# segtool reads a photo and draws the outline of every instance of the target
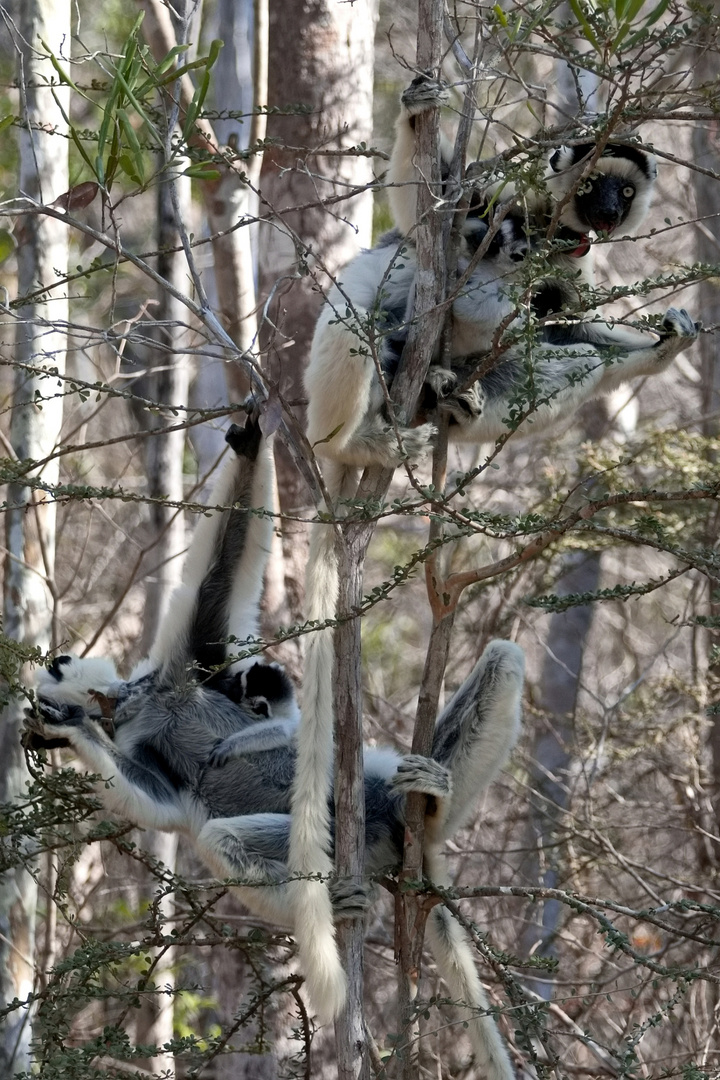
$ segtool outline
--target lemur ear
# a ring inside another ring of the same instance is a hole
[[[575,154],[573,148],[563,145],[553,152],[549,160],[549,164],[553,171],[557,173],[561,172],[571,167],[575,162]]]

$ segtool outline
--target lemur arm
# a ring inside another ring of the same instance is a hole
[[[295,742],[298,724],[296,720],[267,720],[257,722],[217,742],[208,759],[208,764],[214,768],[221,768],[231,759],[248,754],[268,751],[287,747]]]
[[[103,777],[107,784],[103,794],[103,803],[109,810],[142,826],[170,831],[182,828],[185,824],[185,815],[179,799],[177,790],[159,767],[148,758],[145,762],[123,753],[80,705],[55,705],[41,701],[36,714],[27,713],[25,724],[27,730],[46,739],[63,739],[67,741],[87,768]]]

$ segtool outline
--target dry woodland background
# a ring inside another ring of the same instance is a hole
[[[302,368],[328,276],[391,225],[383,182],[400,92],[417,70],[415,4],[325,0],[199,0],[184,10],[158,1],[20,0],[0,6],[0,287],[0,461],[4,522],[3,716],[0,725],[0,1075],[61,1080],[158,1075],[217,1079],[337,1075],[333,1032],[313,1029],[287,933],[248,915],[176,837],[146,833],[104,816],[92,785],[63,752],[25,758],[18,737],[31,664],[63,650],[111,656],[125,675],[147,650],[223,447],[223,430],[256,365],[286,426],[276,440],[281,510],[262,614],[269,655],[287,664],[302,694],[303,567],[315,493],[286,446],[302,444]],[[512,759],[449,849],[457,904],[519,1077],[718,1077],[720,1073],[720,734],[718,718],[720,363],[717,358],[720,189],[718,11],[714,4],[625,0],[503,0],[449,5],[438,50],[453,97],[441,123],[452,136],[465,101],[475,103],[467,160],[522,150],[538,169],[563,138],[633,130],[659,155],[658,191],[640,237],[598,244],[599,287],[591,303],[606,315],[653,321],[672,303],[704,322],[702,337],[665,372],[584,407],[550,436],[514,435],[501,445],[449,450],[446,500],[429,495],[430,463],[396,475],[365,564],[362,646],[364,737],[371,744],[408,749],[432,624],[425,579],[430,506],[448,541],[433,564],[436,575],[469,573],[455,615],[444,693],[451,694],[493,636],[518,641],[529,659],[523,733]],[[369,1050],[355,1074],[399,1075],[392,898],[383,887],[367,927],[364,1001]],[[418,988],[419,1043],[412,1076],[476,1077],[462,1022],[428,960]]]

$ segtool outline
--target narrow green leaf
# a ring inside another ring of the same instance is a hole
[[[78,151],[93,175],[102,183],[97,174],[95,166],[84,147],[77,133],[73,127],[69,125],[69,133],[72,140]]]
[[[4,117],[0,121],[0,132],[1,132],[13,124],[15,118],[12,114],[8,116]]]
[[[215,180],[220,179],[221,175],[220,171],[208,163],[197,163],[188,167],[184,170],[184,174],[196,179],[207,180]]]
[[[138,100],[134,92],[127,83],[122,73],[118,71],[118,79],[130,103],[142,119],[158,146],[162,147],[163,142],[159,132],[146,113],[143,107]]]
[[[654,10],[650,14],[645,21],[644,26],[648,28],[656,23],[659,19],[667,10],[669,6],[670,0],[660,0],[660,2]]]
[[[580,4],[580,0],[569,0],[570,6],[578,21],[586,39],[600,55],[602,51],[592,28],[588,22],[582,9]]]
[[[123,109],[118,109],[118,116],[122,129],[123,133],[132,153],[132,158],[135,163],[136,182],[144,184],[144,173],[143,152],[135,131],[127,112]],[[126,172],[128,170],[123,166]]]
[[[207,70],[209,71],[214,65],[218,57],[220,51],[223,47],[224,43],[222,39],[214,39],[211,43],[207,59]]]
[[[642,8],[645,0],[629,0],[627,11],[625,17],[629,23],[633,22]]]
[[[41,38],[41,44],[46,51],[53,67],[59,76],[61,81],[86,100],[94,104],[96,103],[79,88],[65,71],[46,42]]]
[[[505,28],[509,27],[506,15],[498,3],[493,6],[493,11],[501,25]]]
[[[185,44],[175,46],[171,49],[163,60],[156,66],[155,74],[158,76],[164,75],[169,70],[176,60],[181,54],[189,49],[189,44]]]
[[[104,155],[105,147],[112,127],[114,129],[115,119],[114,114],[116,106],[120,96],[121,87],[117,71],[111,89],[106,102],[103,108],[103,117],[98,134],[98,153],[100,156]]]
[[[128,153],[120,154],[118,161],[119,168],[135,183],[141,186],[144,184],[144,177],[139,174],[136,167],[136,159]]]
[[[2,228],[0,231],[0,263],[4,262],[15,250],[17,246],[16,240],[11,232],[7,229]]]

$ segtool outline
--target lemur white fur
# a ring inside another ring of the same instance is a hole
[[[591,143],[557,149],[551,156],[544,192],[530,192],[516,210],[504,219],[484,258],[475,267],[452,304],[451,371],[431,366],[426,385],[428,392],[451,415],[450,441],[480,442],[506,434],[518,377],[534,369],[534,379],[542,385],[542,416],[530,415],[533,433],[567,417],[568,411],[594,395],[608,392],[635,375],[659,371],[697,336],[689,317],[669,310],[660,339],[617,329],[599,321],[556,321],[549,329],[540,328],[536,342],[501,353],[487,380],[473,379],[473,371],[492,348],[501,324],[517,332],[526,321],[519,309],[520,292],[518,266],[544,233],[555,206],[572,192],[560,215],[557,235],[561,245],[546,257],[551,274],[542,280],[531,301],[537,316],[560,312],[573,288],[562,276],[569,270],[591,284],[593,279],[589,230],[619,235],[638,229],[647,212],[657,173],[654,157],[638,147],[607,144],[587,177],[580,179],[595,149]],[[407,236],[413,232],[417,176],[414,160],[414,115],[443,103],[446,95],[442,85],[421,76],[404,92],[389,176],[398,186],[390,188],[391,205],[403,237],[390,234],[376,248],[361,253],[341,273],[318,320],[305,381],[308,398],[308,437],[319,456],[356,469],[370,464],[395,465],[405,457],[416,458],[429,448],[433,431],[429,424],[401,429],[400,440],[387,412],[386,386],[392,381],[412,309],[416,263],[414,246]],[[488,233],[487,204],[480,197],[465,221],[469,250],[459,260],[462,274],[471,262],[472,250]]]
[[[167,687],[157,672],[125,687],[116,707],[114,738],[110,738],[83,708],[42,699],[38,716],[27,718],[28,729],[46,739],[66,738],[85,765],[112,782],[98,791],[107,808],[144,826],[183,833],[193,842],[200,856],[217,874],[243,879],[235,888],[250,910],[296,930],[300,916],[294,891],[287,882],[291,822],[289,808],[294,749],[291,744],[270,753],[240,755],[220,769],[207,764],[218,736],[251,722],[236,705],[216,691],[206,690],[191,678],[184,687]],[[365,750],[367,826],[366,874],[398,867],[402,856],[404,798],[412,790],[434,796],[437,809],[427,820],[427,873],[446,883],[439,851],[504,763],[519,733],[523,652],[510,642],[492,641],[470,675],[438,718],[431,759],[386,750]],[[469,1030],[478,1064],[487,1080],[510,1080],[515,1075],[492,1019],[480,1015],[489,1005],[475,970],[467,941],[444,909],[436,907],[430,915],[427,941],[452,995],[470,1009]],[[336,889],[335,906],[340,916],[363,913],[365,899]],[[333,1014],[332,1001],[324,1018]]]
[[[239,625],[226,603],[229,582],[246,579],[249,566],[262,573],[268,549],[266,532],[249,527],[257,518],[248,512],[260,497],[268,510],[266,443],[258,440],[256,426],[249,420],[245,434],[234,428],[230,440],[238,456],[229,462],[211,501],[233,507],[218,512],[214,530],[200,533],[212,548],[203,553],[195,536],[190,556],[195,592],[194,604],[184,582],[181,607],[170,608],[167,618],[185,618],[181,634],[162,629],[163,650],[154,652],[158,662],[135,678],[120,680],[110,662],[61,657],[39,679],[40,712],[27,718],[28,742],[69,742],[86,766],[112,782],[98,792],[107,808],[147,827],[182,832],[192,840],[201,856],[216,872],[269,886],[237,889],[249,909],[297,930],[303,909],[287,882],[291,827],[290,806],[298,713],[277,665],[247,667],[230,680],[209,671],[225,652],[228,624]],[[429,850],[436,866],[439,846],[472,811],[472,805],[503,764],[518,736],[523,670],[523,652],[508,642],[493,642],[437,721],[432,759],[403,757],[390,750],[366,750],[367,874],[399,864],[402,850],[404,796],[415,789],[436,797],[437,812],[428,819]],[[453,995],[466,1001],[474,1014],[488,1006],[466,943],[437,908],[431,918],[440,928],[428,938]],[[510,1080],[513,1072],[492,1020],[473,1020],[469,1029],[478,1061],[493,1060],[486,1075],[492,1080]],[[334,983],[312,981],[333,964],[320,954],[305,968],[312,1001],[325,1019],[337,1012],[341,999],[321,996],[338,990]],[[363,912],[365,899],[334,884],[334,909],[346,917]],[[110,733],[101,726],[102,695],[115,702]],[[328,948],[327,936],[306,943],[304,962]]]

